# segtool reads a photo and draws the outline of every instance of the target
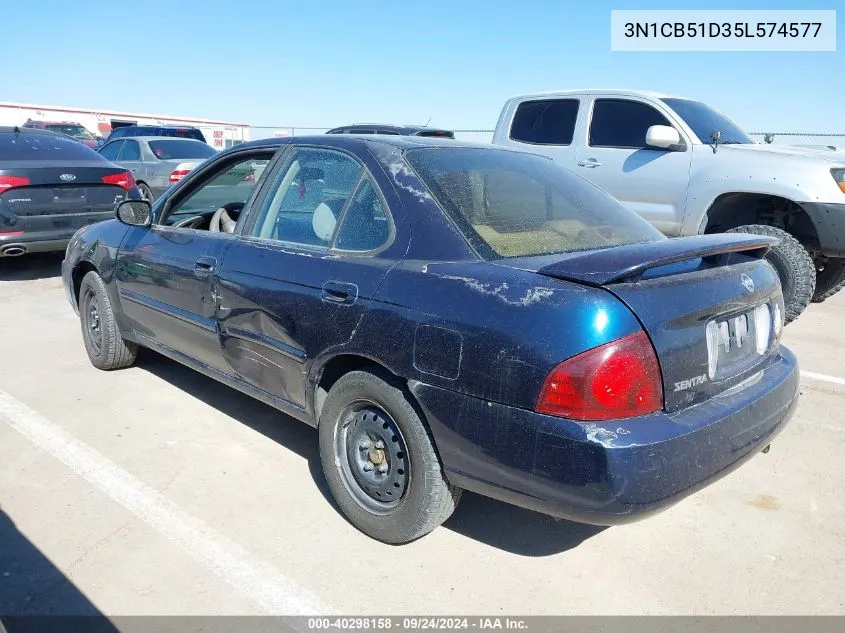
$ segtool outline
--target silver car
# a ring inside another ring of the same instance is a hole
[[[168,137],[142,136],[115,139],[96,150],[110,161],[131,171],[134,176],[142,196],[151,203],[166,190],[185,176],[194,168],[217,153],[212,147],[198,140]]]

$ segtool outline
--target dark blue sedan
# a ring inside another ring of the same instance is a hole
[[[605,193],[543,157],[503,149],[416,137],[326,135],[250,142],[213,156],[151,205],[130,199],[117,206],[117,219],[81,229],[69,244],[62,271],[69,300],[80,316],[84,344],[93,365],[106,370],[132,365],[140,347],[153,349],[318,428],[322,464],[333,496],[348,519],[368,536],[398,544],[421,537],[448,518],[465,489],[560,517],[596,524],[624,523],[663,509],[727,473],[766,448],[794,412],[799,376],[795,356],[780,344],[784,310],[777,274],[763,258],[773,242],[756,235],[713,235],[668,240]]]

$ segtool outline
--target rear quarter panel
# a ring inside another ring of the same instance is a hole
[[[400,376],[517,407],[532,408],[546,375],[556,364],[583,351],[640,330],[639,324],[628,308],[608,292],[486,262],[427,263],[413,260],[404,262],[389,272],[346,351],[378,359]]]

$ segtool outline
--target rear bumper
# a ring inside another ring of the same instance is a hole
[[[845,257],[845,203],[832,203],[798,202],[799,206],[804,209],[811,218],[819,238],[821,252],[831,257]]]
[[[0,236],[0,257],[6,257],[16,255],[22,255],[27,253],[64,251],[72,235],[72,233],[66,237],[56,238],[46,238],[38,234],[24,234],[16,236]],[[18,251],[23,249],[23,253]]]
[[[527,508],[575,521],[604,525],[626,523],[660,511],[734,470],[767,446],[793,415],[798,397],[798,366],[794,355],[783,347],[772,363],[740,392],[721,396],[674,414],[663,413],[610,423],[580,423],[518,409],[414,382],[410,387],[425,411],[449,480],[456,485]]]

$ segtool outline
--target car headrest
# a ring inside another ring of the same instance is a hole
[[[316,236],[322,241],[327,242],[330,240],[333,234],[337,221],[333,211],[326,203],[320,203],[315,210],[312,219],[312,228]]]

